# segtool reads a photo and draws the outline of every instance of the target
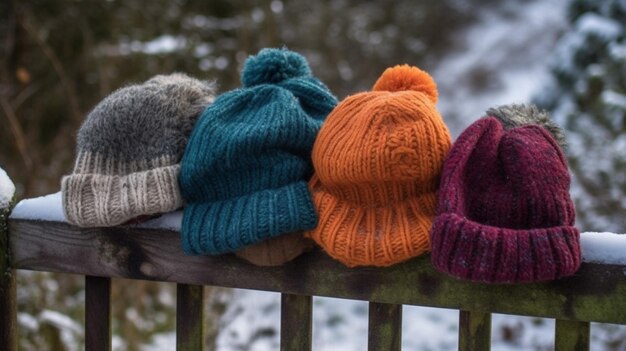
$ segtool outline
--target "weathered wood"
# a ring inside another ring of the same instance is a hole
[[[588,351],[590,348],[590,322],[582,322],[556,319],[555,328],[555,351]]]
[[[459,351],[489,351],[491,348],[491,314],[487,313],[461,310],[459,318]]]
[[[204,311],[204,287],[199,285],[177,284],[177,299],[176,322],[176,347],[177,351],[199,351],[203,349],[205,324]]]
[[[312,347],[312,296],[288,294],[282,294],[281,297],[281,351],[310,351]]]
[[[8,276],[0,278],[0,350],[13,351],[17,351],[17,325],[16,296],[15,271],[8,271],[0,272],[0,274],[9,274]]]
[[[0,350],[13,351],[17,351],[17,324],[15,270],[11,269],[11,256],[9,248],[9,237],[7,223],[9,213],[12,206],[10,205],[6,208],[0,208]]]
[[[110,351],[112,347],[111,340],[111,278],[91,276],[85,276],[85,351]]]
[[[401,351],[402,311],[402,305],[370,302],[369,305],[369,318],[368,341],[368,351]]]
[[[626,324],[626,278],[623,266],[591,264],[584,263],[576,275],[551,282],[536,284],[493,285],[465,282],[435,271],[428,255],[386,268],[348,268],[319,251],[312,251],[280,267],[256,267],[231,255],[213,256],[188,256],[182,252],[179,233],[128,227],[82,229],[63,223],[11,220],[9,224],[15,268],[137,279],[156,280],[189,284],[218,286],[281,292],[292,294],[326,296],[395,304],[416,305],[575,320]]]

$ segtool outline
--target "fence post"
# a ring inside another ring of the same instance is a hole
[[[563,351],[567,350],[576,351],[588,351],[590,348],[590,322],[582,322],[557,319],[555,326],[555,351]]]
[[[112,349],[111,320],[111,278],[90,276],[85,276],[85,351],[109,351]]]
[[[176,351],[202,351],[204,343],[204,329],[205,324],[204,311],[204,304],[205,298],[204,287],[200,285],[177,284],[177,298],[176,321]]]
[[[402,314],[402,305],[370,302],[369,307],[368,347],[368,351],[401,351]]]
[[[16,286],[15,279],[15,270],[12,269],[9,242],[8,223],[8,219],[14,200],[4,208],[0,208],[0,303],[0,350],[13,351],[17,350]]]
[[[482,312],[461,310],[459,320],[459,351],[489,351],[491,347],[491,314]]]
[[[281,329],[280,333],[281,339],[280,351],[310,351],[312,347],[312,296],[307,296],[282,293],[281,298]]]

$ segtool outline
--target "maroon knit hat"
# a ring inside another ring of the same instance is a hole
[[[564,141],[561,130],[549,119],[548,115],[532,106],[511,105],[489,110],[486,117],[477,121],[461,134],[453,146],[444,164],[439,194],[438,214],[431,230],[432,262],[437,269],[463,279],[492,283],[514,283],[550,280],[573,274],[581,263],[579,232],[574,226],[575,217],[574,208],[569,193],[570,178],[565,157],[557,141]]]

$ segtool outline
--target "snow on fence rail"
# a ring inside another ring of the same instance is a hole
[[[583,254],[585,262],[574,276],[542,284],[488,285],[462,281],[449,277],[434,270],[427,255],[387,268],[347,268],[318,251],[301,256],[291,263],[278,267],[256,267],[231,255],[213,256],[185,256],[179,244],[180,213],[169,214],[139,226],[123,226],[111,228],[78,228],[65,223],[58,193],[47,197],[22,201],[15,208],[8,222],[9,235],[13,269],[21,269],[81,274],[86,276],[86,350],[111,350],[110,278],[154,280],[177,283],[177,350],[202,350],[203,285],[282,292],[281,325],[281,350],[310,350],[312,338],[312,296],[325,296],[370,301],[368,350],[400,350],[402,304],[460,309],[459,350],[489,350],[491,337],[491,313],[499,313],[556,318],[555,350],[589,350],[590,321],[626,324],[626,237],[608,233],[582,233]],[[15,349],[15,335],[0,334],[0,350]],[[2,297],[14,304],[11,294]],[[9,326],[0,324],[0,329],[5,330]]]

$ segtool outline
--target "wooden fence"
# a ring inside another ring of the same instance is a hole
[[[215,256],[184,256],[179,243],[179,233],[172,231],[123,227],[82,229],[64,223],[11,219],[8,226],[13,269],[59,272],[84,275],[86,283],[86,351],[111,350],[111,278],[150,280],[177,283],[177,350],[201,350],[203,343],[203,285],[281,292],[281,350],[310,351],[312,342],[312,296],[325,296],[369,301],[369,350],[401,350],[402,304],[459,309],[459,350],[490,350],[491,313],[499,313],[556,318],[555,350],[588,350],[590,341],[590,321],[626,324],[626,267],[615,265],[583,264],[575,276],[541,284],[503,285],[486,285],[456,280],[434,270],[427,256],[387,268],[347,268],[318,251],[311,252],[286,265],[278,267],[256,267],[231,255]],[[9,279],[0,303],[0,350],[16,350],[15,294],[15,281]]]

